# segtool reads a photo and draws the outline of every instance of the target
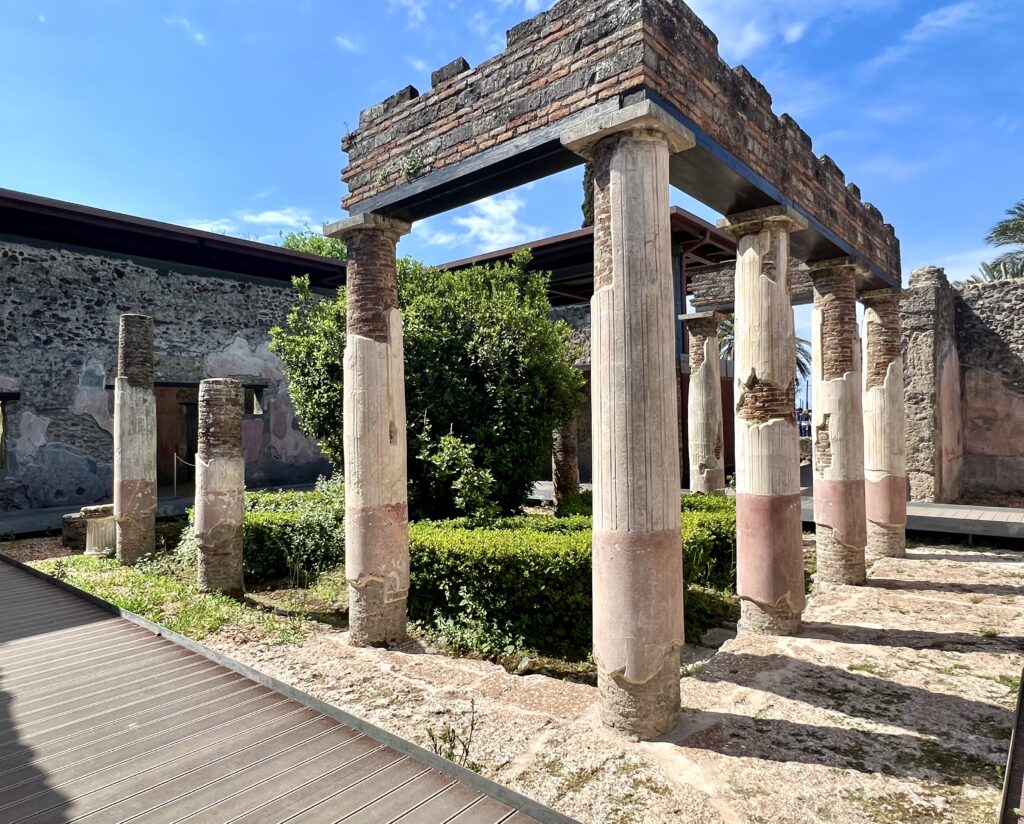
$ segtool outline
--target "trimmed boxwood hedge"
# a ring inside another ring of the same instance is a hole
[[[525,516],[502,518],[483,526],[469,519],[412,523],[409,528],[411,572],[410,617],[443,634],[455,644],[492,654],[521,647],[575,655],[590,648],[592,620],[591,563],[591,518],[586,514],[557,518]],[[246,495],[244,565],[248,585],[289,577],[297,584],[344,561],[344,501],[336,486],[311,492],[256,493]],[[735,502],[727,497],[684,495],[681,518],[685,581],[692,588],[688,615],[707,612],[699,595],[706,590],[735,590]],[[187,530],[181,546],[194,554],[194,531]]]

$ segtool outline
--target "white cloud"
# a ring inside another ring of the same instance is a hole
[[[344,50],[354,54],[361,54],[364,50],[362,45],[357,41],[345,35],[339,35],[334,37],[334,42]]]
[[[950,33],[959,31],[985,16],[982,4],[976,0],[965,0],[939,8],[925,14],[920,18],[913,28],[903,34],[898,43],[885,50],[866,65],[869,70],[876,70],[903,60],[924,44]]]
[[[201,46],[206,44],[206,38],[204,34],[195,29],[189,20],[182,17],[176,18],[164,18],[163,21],[166,25],[181,28],[195,44]]]
[[[268,210],[257,213],[242,213],[241,220],[245,223],[263,226],[281,227],[291,229],[301,229],[307,226],[312,226],[318,223],[308,211],[299,209],[295,207],[288,207],[280,210]]]
[[[38,18],[39,23],[44,24],[48,21],[45,15],[39,13]]]
[[[407,56],[406,61],[410,67],[411,67],[416,71],[422,73],[430,73],[430,66],[422,59]]]
[[[414,30],[421,28],[427,22],[427,14],[426,10],[429,4],[430,0],[389,0],[389,13],[395,13],[396,11],[403,12],[406,16],[407,28]]]
[[[184,221],[183,225],[197,230],[226,235],[234,235],[239,231],[239,227],[234,220],[227,218],[220,218],[218,219],[205,219]]]
[[[919,157],[915,159],[885,155],[880,155],[868,159],[860,164],[861,173],[887,179],[896,182],[906,182],[939,165],[941,159],[937,157]]]
[[[488,252],[517,245],[544,237],[547,233],[546,228],[521,222],[517,214],[526,206],[526,202],[514,192],[482,199],[468,207],[468,213],[451,217],[449,228],[438,228],[435,218],[416,222],[412,234],[429,246],[448,247],[468,247],[473,253]]]
[[[829,22],[849,15],[866,13],[899,5],[900,0],[687,0],[690,7],[709,25],[719,38],[721,54],[729,61],[740,61],[761,50],[777,43],[792,44],[799,43],[816,23]]]

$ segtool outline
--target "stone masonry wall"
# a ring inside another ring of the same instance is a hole
[[[602,4],[581,0],[561,0],[550,9],[508,31],[507,50],[474,69],[437,72],[433,89],[422,95],[411,86],[361,113],[359,127],[342,141],[350,161],[342,176],[351,191],[344,204],[350,210],[372,197],[554,123],[565,125],[594,106],[618,107],[620,100],[644,89],[656,92],[700,126],[709,136],[891,275],[900,274],[899,242],[875,206],[861,201],[859,192],[830,158],[815,156],[810,138],[789,115],[775,116],[769,92],[743,67],[730,68],[718,55],[717,38],[681,0],[614,0]]]
[[[0,391],[18,391],[21,398],[8,406],[6,420],[7,462],[0,470],[0,510],[108,502],[112,493],[112,390],[108,390],[116,373],[118,317],[121,313],[140,312],[154,316],[156,382],[196,383],[206,377],[233,377],[252,382],[265,381],[264,415],[245,420],[248,483],[305,483],[330,470],[317,448],[298,428],[280,360],[268,350],[268,329],[282,322],[293,299],[289,289],[136,264],[127,259],[0,240],[0,378]]]
[[[964,448],[962,419],[960,371],[954,319],[955,294],[942,269],[926,268],[913,273],[901,301],[905,368],[907,465],[911,500],[945,502],[955,501],[960,495]]]
[[[1024,493],[1024,322],[1024,279],[977,284],[955,284],[956,337],[963,388],[964,490]]]
[[[735,298],[735,264],[733,263],[726,268],[687,274],[687,288],[694,311],[705,311],[720,307],[732,306]],[[801,270],[802,261],[791,260],[789,269],[791,300],[793,305],[810,304],[813,300],[813,289],[811,279],[806,270]]]

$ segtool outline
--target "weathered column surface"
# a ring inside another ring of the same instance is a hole
[[[81,510],[81,516],[86,525],[86,536],[84,554],[88,556],[111,558],[115,554],[117,530],[112,504],[85,506]]]
[[[725,487],[724,450],[724,437],[718,328],[724,316],[714,312],[688,314],[684,319],[688,331],[690,371],[688,391],[687,415],[690,475],[689,486],[691,491],[709,494],[721,494]]]
[[[198,551],[198,588],[204,592],[218,592],[240,597],[244,591],[243,566],[243,535],[245,468],[242,441],[243,388],[239,381],[228,379],[207,379],[200,383],[198,415],[198,452],[196,457],[195,522]]]
[[[579,435],[578,417],[574,416],[553,431],[552,468],[552,484],[554,501],[557,505],[571,496],[578,493],[580,489],[580,481],[578,457]]]
[[[905,391],[900,312],[900,290],[883,289],[864,293],[860,297],[865,309],[863,412],[864,416],[867,538],[867,557],[904,557],[906,548],[907,484],[904,395]]]
[[[812,430],[813,439],[814,499],[817,556],[815,588],[862,584],[866,578],[865,555],[866,533],[861,358],[857,319],[855,278],[860,266],[856,260],[845,258],[810,264],[814,296],[812,327],[814,396]]]
[[[346,239],[348,250],[347,291],[347,340],[344,357],[344,439],[346,514],[346,573],[349,589],[350,642],[360,646],[380,646],[406,637],[409,576],[405,391],[402,322],[398,307],[396,243],[411,228],[408,223],[372,214],[362,214],[326,227],[329,235]]]
[[[592,373],[594,505],[593,558],[594,643],[602,722],[633,737],[650,738],[672,729],[678,723],[680,694],[680,652],[683,642],[683,577],[680,530],[679,460],[673,284],[670,242],[668,163],[670,152],[692,147],[692,138],[656,116],[648,104],[613,113],[608,124],[586,124],[565,144],[592,159],[595,172],[595,292],[592,302]]]
[[[118,362],[118,371],[115,383],[114,418],[114,515],[116,522],[116,556],[121,563],[132,565],[155,548],[155,519],[157,500],[156,461],[156,403],[153,389],[154,373],[153,357],[154,339],[152,317],[136,314],[125,314],[120,316]]]
[[[728,217],[718,224],[738,238],[735,290],[735,408],[737,500],[737,578],[742,631],[786,634],[797,631],[805,603],[799,475],[799,438],[795,415],[796,347],[790,292],[789,233],[807,226],[799,215],[786,207],[770,207]]]

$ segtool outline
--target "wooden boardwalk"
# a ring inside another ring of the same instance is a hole
[[[0,822],[42,824],[78,822],[246,822],[359,822],[415,824],[524,824],[537,821],[568,822],[567,818],[360,721],[192,645],[170,639],[0,559]]]

